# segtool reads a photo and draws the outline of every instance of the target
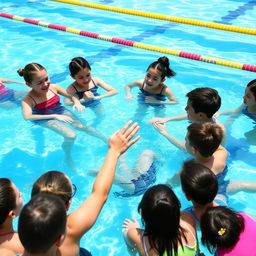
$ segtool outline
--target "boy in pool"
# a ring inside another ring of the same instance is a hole
[[[222,146],[220,144],[223,139],[223,130],[217,124],[213,124],[208,122],[209,123],[193,123],[188,126],[185,141],[186,139],[186,144],[180,141],[167,132],[165,124],[155,124],[157,130],[169,140],[172,144],[193,156],[196,162],[201,164],[209,168],[216,176],[218,180],[219,188],[218,194],[226,194],[227,189],[229,193],[234,193],[239,191],[256,192],[256,182],[238,181],[231,181],[224,180],[228,170],[226,163],[228,154],[227,150]],[[177,183],[179,180],[179,173],[173,176],[169,181],[172,183]]]
[[[143,118],[149,106],[153,106],[156,115],[164,116],[165,112],[165,105],[174,104],[178,103],[174,95],[167,85],[164,84],[166,77],[172,77],[176,74],[170,67],[169,59],[166,57],[161,57],[156,61],[150,64],[147,69],[145,78],[136,81],[128,84],[125,87],[126,99],[132,99],[133,97],[130,90],[134,87],[139,87],[140,91],[138,95],[138,101],[139,105],[134,118],[132,120],[136,121]]]
[[[12,89],[8,88],[3,84],[6,83],[12,83],[25,84],[24,82],[16,81],[17,80],[12,80],[5,78],[0,78],[0,107],[7,108],[11,107],[15,107],[22,102],[21,101],[21,100],[25,95],[28,91],[26,90],[19,91],[15,91]]]
[[[158,123],[165,123],[172,120],[182,120],[187,119],[191,122],[202,123],[211,122],[209,123],[214,123],[221,127],[223,131],[223,138],[222,145],[225,141],[225,127],[217,120],[212,117],[219,109],[221,105],[221,99],[217,91],[214,89],[206,87],[200,87],[202,88],[197,88],[187,93],[188,100],[187,101],[187,105],[185,109],[187,113],[182,115],[171,117],[164,118],[156,117],[150,120],[149,123],[152,123],[157,130]]]

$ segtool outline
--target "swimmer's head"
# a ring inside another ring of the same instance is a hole
[[[193,110],[196,114],[200,114],[205,115],[209,118],[213,118],[212,117],[219,109],[221,105],[221,99],[217,91],[217,90],[211,88],[205,87],[201,87],[203,88],[197,88],[187,93],[188,101],[186,109],[187,113],[189,109],[189,107],[194,109]],[[192,120],[192,118],[189,119]]]
[[[212,202],[216,195],[218,190],[218,182],[216,176],[210,169],[203,165],[199,163],[195,162],[195,160],[190,160],[183,163],[182,169],[180,173],[180,178],[182,190],[186,196],[188,200],[191,200],[196,203],[200,205],[205,205]]]
[[[223,138],[223,131],[218,125],[209,122],[205,123],[193,123],[187,127],[187,134],[185,139],[186,141],[185,145],[188,152],[189,153],[193,155],[199,154],[204,157],[209,157],[213,155],[213,154],[217,149],[220,145]]]
[[[20,240],[26,252],[30,254],[44,254],[48,253],[51,248],[58,247],[64,242],[66,227],[66,212],[65,205],[61,199],[56,196],[42,193],[33,197],[23,208],[20,215],[18,225],[18,231]]]
[[[222,206],[213,207],[209,208],[202,214],[200,222],[200,228],[202,232],[202,243],[207,246],[208,249],[212,254],[215,250],[217,246],[219,250],[229,249],[236,245],[239,240],[240,235],[244,228],[244,220],[242,216],[231,209],[227,207]],[[232,254],[232,251],[229,252]],[[243,249],[246,250],[246,248]]]
[[[244,104],[249,105],[255,105],[256,103],[256,79],[255,79],[251,81],[247,84],[246,90],[245,88],[245,93],[243,97],[244,101]]]
[[[9,179],[5,178],[0,178],[0,228],[7,218],[13,218],[19,215],[22,205],[23,204],[21,194],[17,188]]]
[[[180,225],[180,203],[177,197],[169,186],[161,184],[150,187],[146,192],[145,192],[139,205],[138,210],[141,214],[143,223],[145,227],[145,233],[148,237],[149,241],[151,247],[157,250],[158,254],[162,256],[165,251],[170,251],[174,250],[176,252],[179,244],[183,235],[183,231]]]
[[[73,58],[69,64],[69,68],[71,76],[73,77],[80,71],[84,69],[92,70],[91,69],[91,68],[88,62],[82,57],[76,57],[74,58]]]
[[[161,57],[156,61],[152,63],[148,66],[147,71],[151,68],[156,69],[161,72],[161,78],[164,79],[166,77],[172,77],[176,75],[176,74],[171,68],[170,70],[170,66],[169,59],[168,58],[164,56],[165,57]]]
[[[37,76],[39,72],[44,71],[46,71],[46,69],[41,65],[37,63],[29,63],[31,64],[27,64],[25,67],[18,70],[17,71],[18,74],[24,78],[25,82],[31,84],[36,76]]]
[[[52,194],[57,196],[61,198],[64,202],[67,208],[69,205],[71,199],[74,195],[75,191],[75,187],[73,188],[70,180],[64,173],[57,171],[48,171],[42,175],[37,179],[33,185],[31,195],[32,197],[37,194],[42,193]]]

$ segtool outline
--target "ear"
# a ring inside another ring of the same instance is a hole
[[[32,87],[30,83],[26,82],[25,83],[28,87]]]
[[[198,153],[198,149],[196,147],[192,146],[191,149],[191,151],[192,155],[196,155]]]
[[[161,81],[162,84],[166,79],[167,78],[163,78]]]
[[[17,215],[16,214],[14,210],[12,210],[8,213],[7,217],[14,219]]]
[[[60,247],[62,244],[65,238],[65,235],[63,234],[59,236],[54,244],[58,247]]]
[[[70,74],[71,78],[75,79],[74,76]]]
[[[208,118],[206,114],[202,112],[199,112],[198,114],[201,119],[203,119]]]

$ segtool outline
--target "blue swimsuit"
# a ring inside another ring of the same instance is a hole
[[[97,92],[98,88],[98,87],[93,80],[92,81],[94,85],[94,87],[90,89],[82,91],[78,91],[74,84],[71,85],[74,87],[74,88],[76,92],[74,93],[79,97],[77,98],[82,99],[84,95],[84,93],[89,91],[93,93],[94,96],[98,96],[101,95]],[[86,100],[80,103],[82,104],[82,105],[86,107],[94,107],[98,105],[99,103],[100,105],[100,100],[96,99],[98,100],[92,99],[88,99],[90,100]]]
[[[248,107],[245,107],[242,111],[242,113],[250,118],[255,122],[256,122],[256,114],[255,113],[251,113],[248,111]]]
[[[135,189],[133,193],[128,193],[124,191],[118,192],[114,192],[114,195],[117,197],[125,197],[138,196],[143,194],[148,188],[151,185],[156,182],[156,170],[157,170],[155,161],[153,162],[149,168],[148,171],[142,174],[138,177],[136,179],[132,179],[131,182],[135,187]]]
[[[216,175],[218,182],[218,188],[219,186],[217,194],[223,195],[223,196],[227,197],[227,186],[229,185],[230,181],[231,180],[225,180],[226,175],[228,171],[227,165],[226,167],[225,165],[225,169],[220,173]]]
[[[137,98],[138,99],[138,103],[143,104],[149,105],[155,107],[160,107],[164,108],[165,106],[164,104],[154,103],[145,103],[145,97],[148,96],[155,98],[156,100],[165,101],[166,101],[166,96],[162,94],[163,89],[164,91],[165,86],[163,86],[162,90],[157,94],[153,94],[144,90],[143,88],[144,86],[144,82],[142,86],[140,89],[140,91]]]

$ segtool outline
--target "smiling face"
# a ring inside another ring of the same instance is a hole
[[[92,79],[91,75],[91,71],[89,68],[85,68],[81,70],[75,75],[71,77],[76,80],[77,83],[81,86],[88,86],[89,83]]]
[[[253,94],[250,89],[250,87],[247,87],[245,91],[245,93],[243,97],[243,103],[248,106],[252,106],[254,105],[255,107],[256,103],[256,100]]]
[[[47,72],[44,68],[43,70],[37,71],[33,77],[33,79],[31,83],[27,83],[28,86],[32,87],[33,90],[39,93],[46,93],[48,91],[50,84],[50,80],[48,76]]]
[[[149,68],[147,71],[144,82],[147,87],[151,89],[155,89],[156,88],[162,83],[163,83],[164,79],[162,79],[161,75],[163,74],[158,70],[154,68]]]

